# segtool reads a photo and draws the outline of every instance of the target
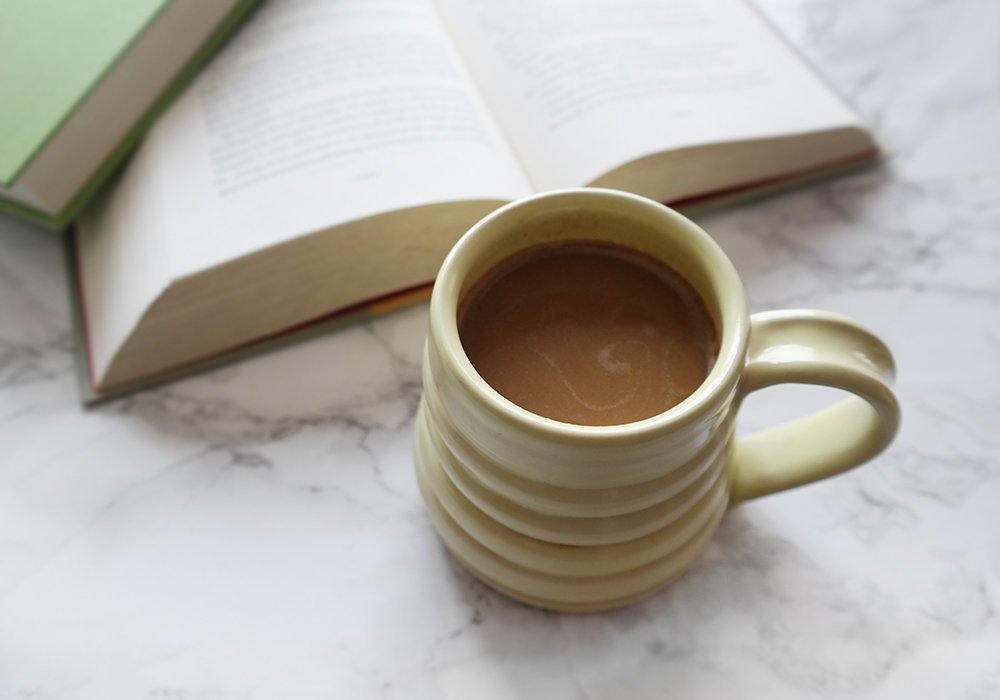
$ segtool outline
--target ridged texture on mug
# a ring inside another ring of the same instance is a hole
[[[697,556],[727,508],[730,488],[726,469],[734,412],[728,410],[736,388],[718,394],[716,404],[702,406],[697,418],[652,440],[606,446],[590,441],[564,441],[549,455],[551,437],[534,436],[532,427],[510,423],[499,430],[495,416],[482,416],[459,389],[449,393],[448,375],[433,359],[437,353],[428,351],[425,364],[424,392],[415,427],[415,451],[418,481],[432,521],[451,552],[475,574],[509,596],[540,607],[571,611],[596,610],[621,605],[642,597],[673,580]]]

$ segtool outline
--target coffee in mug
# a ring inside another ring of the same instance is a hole
[[[717,355],[716,331],[704,303],[684,277],[654,258],[620,246],[590,242],[569,242],[527,249],[496,265],[464,296],[458,311],[459,336],[468,359],[485,381],[507,399],[531,412],[559,421],[582,425],[613,425],[638,421],[665,411],[686,398],[704,381]]]

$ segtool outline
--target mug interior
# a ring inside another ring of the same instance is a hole
[[[461,238],[442,265],[431,302],[432,321],[441,333],[441,351],[469,388],[496,411],[520,422],[533,423],[545,429],[582,434],[620,434],[674,424],[693,414],[719,391],[726,390],[738,374],[747,339],[748,315],[745,294],[734,267],[718,245],[698,226],[673,210],[643,197],[619,191],[588,188],[552,192],[505,205],[479,222]],[[632,423],[592,426],[565,423],[530,412],[505,398],[482,379],[465,354],[458,331],[457,317],[461,302],[477,282],[494,267],[511,256],[532,248],[570,242],[597,242],[625,247],[660,261],[682,276],[700,296],[714,324],[718,341],[717,359],[702,384],[682,402],[659,414]]]

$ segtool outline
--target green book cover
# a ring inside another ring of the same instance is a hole
[[[66,2],[62,0],[0,0],[0,42],[5,58],[0,64],[0,93],[5,107],[0,111],[0,182],[11,183],[66,118],[101,79],[121,54],[167,4],[169,0],[88,0],[84,2]]]
[[[88,0],[79,3],[62,0],[0,0],[0,45],[3,49],[0,77],[0,184],[10,185],[135,40],[139,38],[171,0]],[[0,197],[0,209],[50,228],[63,229],[84,207],[168,102],[192,79],[200,67],[259,0],[240,0],[226,19],[190,59],[142,118],[136,123],[64,211],[51,215]]]

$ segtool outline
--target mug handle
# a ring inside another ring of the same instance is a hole
[[[896,369],[890,352],[881,340],[850,318],[835,313],[812,310],[785,310],[753,314],[747,358],[736,400],[738,405],[751,392],[780,383],[814,384],[841,389],[856,395],[822,411],[735,440],[730,464],[731,484],[730,505],[833,476],[866,462],[887,447],[897,432],[900,420],[900,407],[891,387]]]

